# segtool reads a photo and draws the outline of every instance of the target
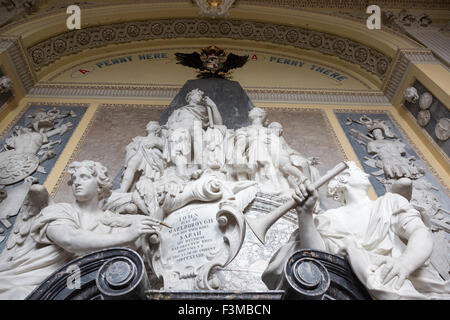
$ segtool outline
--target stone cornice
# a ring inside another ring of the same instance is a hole
[[[344,91],[300,89],[259,89],[249,88],[245,91],[253,102],[276,102],[299,103],[325,104],[348,105],[390,105],[389,101],[382,92],[378,91],[353,90]],[[178,92],[179,87],[122,86],[112,85],[95,85],[85,86],[81,85],[47,84],[38,84],[29,91],[29,96],[34,97],[44,96],[63,97],[82,97],[86,98],[90,97],[99,98],[123,98],[146,99],[150,98],[161,99],[173,99]]]
[[[427,49],[402,49],[397,52],[396,57],[395,57],[388,75],[383,85],[382,90],[386,96],[389,101],[393,101],[396,95],[399,88],[407,75],[407,71],[411,63],[422,63],[427,62],[434,63],[438,63],[431,51]]]

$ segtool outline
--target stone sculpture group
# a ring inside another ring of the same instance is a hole
[[[257,193],[292,196],[297,200],[299,220],[298,240],[283,247],[276,253],[262,277],[269,289],[276,289],[286,255],[299,246],[313,248],[347,256],[357,276],[375,298],[429,298],[449,294],[448,286],[433,267],[426,265],[432,253],[433,241],[428,227],[422,221],[420,214],[408,200],[397,193],[389,193],[375,201],[368,200],[366,193],[369,184],[367,175],[353,165],[330,182],[331,195],[345,203],[343,207],[320,213],[316,191],[309,186],[320,177],[317,158],[306,158],[284,141],[282,124],[275,122],[269,123],[266,110],[254,107],[248,114],[250,125],[236,129],[227,128],[215,103],[199,89],[194,89],[185,97],[188,104],[175,110],[163,126],[152,120],[146,125],[147,135],[134,138],[126,148],[126,156],[119,188],[114,190],[106,168],[98,162],[87,160],[71,163],[67,170],[75,202],[54,204],[44,187],[29,177],[25,182],[27,192],[6,247],[0,256],[0,299],[23,299],[50,274],[76,257],[99,249],[120,246],[133,248],[142,254],[153,276],[162,281],[162,290],[204,290],[221,289],[221,283],[215,272],[229,264],[237,255],[244,241],[246,226],[244,210],[254,200]],[[372,164],[381,169],[387,179],[414,178],[421,174],[409,159],[405,159],[400,142],[383,139],[390,135],[382,122],[366,118],[359,121],[371,128],[372,137],[366,137],[368,152],[379,156]],[[45,141],[45,134],[40,130],[34,140],[40,149]],[[36,120],[30,130],[40,129],[44,122]],[[359,207],[357,216],[353,206]],[[24,146],[18,142],[16,149]]]

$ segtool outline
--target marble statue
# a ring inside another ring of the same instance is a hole
[[[291,148],[289,146],[282,135],[283,131],[282,125],[277,122],[268,123],[266,110],[255,107],[249,113],[248,117],[251,125],[236,130],[234,168],[238,179],[248,179],[258,181],[264,190],[273,193],[277,193],[288,190],[299,181],[303,181],[307,178],[314,180],[318,175],[318,170],[312,166],[318,163],[317,159],[307,159]]]
[[[149,178],[152,180],[158,179],[163,173],[165,165],[164,156],[163,154],[165,141],[161,136],[161,127],[157,121],[151,121],[146,125],[147,136],[143,137],[135,137],[132,141],[126,148],[126,156],[121,184],[119,190],[121,192],[128,192],[134,183],[142,176]]]
[[[208,128],[204,133],[203,142],[203,151],[202,168],[220,169],[224,168],[226,162],[225,153],[225,145],[226,127],[222,125],[216,125],[212,128]]]
[[[217,275],[234,260],[243,245],[246,232],[245,210],[261,190],[274,195],[293,192],[293,187],[307,180],[314,181],[319,175],[315,166],[319,161],[315,158],[307,159],[288,145],[283,136],[283,128],[280,123],[267,121],[266,110],[253,107],[248,116],[252,125],[238,129],[228,129],[224,124],[216,104],[199,89],[194,89],[186,95],[187,105],[175,110],[164,125],[152,120],[146,126],[147,135],[135,137],[127,146],[120,188],[113,190],[105,168],[101,164],[88,160],[70,164],[68,171],[75,200],[73,204],[63,203],[53,204],[44,187],[36,185],[24,187],[20,194],[29,194],[19,212],[6,248],[0,257],[0,297],[24,297],[49,274],[78,255],[113,246],[126,246],[139,249],[153,274],[166,290],[210,290],[222,288],[223,276]],[[57,120],[70,115],[57,112],[36,112],[27,127],[19,130],[8,142],[9,148],[29,154],[40,153],[51,135],[63,132]]]
[[[419,100],[419,96],[417,92],[417,89],[413,87],[407,87],[409,88],[405,89],[403,96],[405,99],[407,101],[414,104]]]
[[[267,115],[266,110],[254,107],[249,113],[248,118],[250,122],[249,126],[236,130],[236,142],[235,146],[236,150],[236,165],[244,165],[245,171],[249,174],[245,177],[259,182],[259,183],[274,184],[274,188],[280,187],[277,178],[276,169],[272,160],[272,156],[268,146],[270,139],[271,130],[267,129]]]
[[[386,133],[383,129],[383,125],[374,125],[368,130],[372,134],[375,140],[367,143],[367,150],[370,155],[375,155],[380,159],[382,168],[386,176],[390,178],[410,177],[418,174],[418,170],[408,159],[404,157],[406,155],[405,144],[399,140],[394,141],[385,139]]]
[[[298,152],[290,147],[282,135],[283,133],[283,128],[281,124],[277,122],[271,122],[268,126],[272,131],[275,136],[270,138],[272,141],[276,141],[273,146],[278,146],[278,148],[271,147],[273,163],[276,163],[281,173],[283,173],[286,178],[287,176],[291,188],[295,188],[301,183],[308,179],[312,182],[316,181],[319,177],[319,171],[315,166],[320,163],[318,157],[313,157],[309,159],[305,158]],[[293,177],[293,180],[288,178]]]
[[[257,192],[266,189],[274,195],[283,191],[290,192],[293,186],[307,179],[313,180],[318,177],[317,158],[306,159],[288,145],[282,134],[284,128],[278,123],[268,124],[266,111],[260,108],[253,108],[249,113],[250,126],[234,130],[225,126],[215,103],[199,89],[193,89],[186,96],[187,105],[175,110],[169,117],[167,123],[161,126],[151,122],[147,126],[148,136],[135,138],[128,146],[121,188],[112,192],[111,196],[102,203],[102,208],[121,214],[143,214],[170,225],[172,229],[167,228],[140,240],[146,260],[157,278],[161,279],[164,289],[178,290],[221,289],[221,282],[216,275],[216,269],[224,268],[235,258],[243,243],[246,227],[243,210],[255,199]]]
[[[368,154],[373,158],[366,158],[365,163],[371,167],[384,169],[372,173],[378,181],[382,183],[388,192],[396,189],[396,192],[401,194],[412,204],[415,209],[419,211],[426,226],[432,231],[432,235],[434,239],[434,246],[433,253],[430,259],[430,263],[439,273],[444,279],[448,279],[450,275],[450,259],[448,259],[449,243],[445,239],[448,228],[448,224],[445,212],[446,212],[433,192],[433,190],[438,191],[425,177],[425,169],[413,162],[417,159],[406,154],[405,144],[398,139],[392,140],[395,136],[388,125],[384,121],[363,116],[359,121],[349,119],[348,125],[354,122],[366,126],[370,135],[376,139],[374,141],[369,135],[364,135],[359,131],[352,129],[349,131],[359,142],[366,145]]]
[[[450,245],[446,235],[450,230],[450,219],[448,216],[449,212],[443,208],[440,202],[432,190],[440,190],[432,185],[424,176],[421,176],[414,180],[404,178],[397,180],[392,179],[385,181],[381,181],[385,186],[388,192],[398,193],[405,197],[417,211],[419,211],[424,224],[430,229],[433,240],[433,251],[430,260],[431,265],[439,272],[440,276],[446,280],[450,280],[450,257],[448,253],[450,252]]]
[[[370,186],[368,175],[358,168],[355,163],[349,162],[349,168],[331,181],[328,186],[328,195],[342,202],[343,206],[314,215],[312,210],[318,197],[317,191],[312,189],[308,183],[300,185],[293,197],[298,203],[297,209],[299,222],[299,228],[289,243],[275,254],[264,273],[263,279],[271,290],[277,287],[284,257],[295,249],[310,248],[346,256],[355,274],[366,287],[373,298],[378,299],[450,299],[450,282],[443,280],[435,270],[429,266],[428,261],[432,253],[433,241],[429,230],[424,224],[418,211],[401,195],[388,192],[374,201],[368,197],[367,192]]]
[[[193,89],[186,96],[187,105],[177,109],[171,114],[165,126],[168,128],[167,136],[168,143],[164,153],[176,167],[178,176],[189,177],[188,165],[192,163],[192,149],[199,144],[201,149],[203,144],[203,139],[201,134],[203,129],[209,128],[213,128],[217,125],[222,125],[223,123],[220,113],[215,103],[199,89]],[[193,163],[198,167],[199,163]]]
[[[107,169],[99,163],[87,160],[80,162],[74,162],[69,165],[68,172],[71,176],[69,181],[75,199],[75,203],[52,203],[45,188],[39,185],[33,187],[28,195],[28,201],[17,218],[13,231],[5,249],[0,256],[0,299],[23,299],[50,274],[63,265],[76,257],[97,250],[117,246],[128,246],[134,248],[136,242],[140,237],[154,232],[159,224],[155,220],[143,215],[120,215],[100,209],[99,202],[111,194],[112,182],[107,173]]]

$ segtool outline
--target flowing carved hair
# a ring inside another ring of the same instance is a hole
[[[344,192],[347,188],[347,185],[349,178],[353,172],[357,170],[360,171],[361,169],[352,161],[347,161],[348,168],[340,174],[332,179],[328,184],[327,197],[333,198],[334,200],[339,202],[345,204]]]
[[[99,200],[108,198],[111,194],[113,186],[113,182],[108,175],[107,168],[100,163],[89,160],[84,160],[80,162],[76,161],[69,164],[67,173],[68,171],[70,178],[67,184],[72,185],[73,183],[73,174],[79,169],[83,167],[87,169],[92,176],[96,178],[98,187],[99,187],[99,192],[98,196]]]
[[[351,173],[346,170],[345,171],[331,180],[328,184],[327,193],[327,197],[332,198],[336,201],[345,204],[344,194],[344,190],[346,189],[347,184],[350,174]]]

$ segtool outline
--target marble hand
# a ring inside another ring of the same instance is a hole
[[[301,184],[296,188],[295,192],[296,193],[292,196],[297,203],[298,204],[297,209],[306,210],[304,211],[312,212],[315,205],[318,199],[318,192],[312,186],[310,181],[309,180],[305,180],[305,182]]]
[[[151,218],[143,215],[141,219],[140,217],[133,222],[129,229],[130,238],[131,242],[137,240],[140,236],[153,233],[155,230],[154,226],[155,227],[159,225],[155,220]]]
[[[203,100],[205,104],[205,105],[210,106],[215,106],[215,104],[212,100],[212,99],[207,96],[204,96]]]
[[[387,256],[383,256],[378,258],[373,265],[369,267],[369,270],[373,272],[381,268],[380,273],[380,279],[383,285],[385,285],[393,279],[397,277],[395,284],[395,289],[397,290],[401,288],[405,281],[409,277],[410,272],[406,266],[402,262],[400,259],[395,259]]]

